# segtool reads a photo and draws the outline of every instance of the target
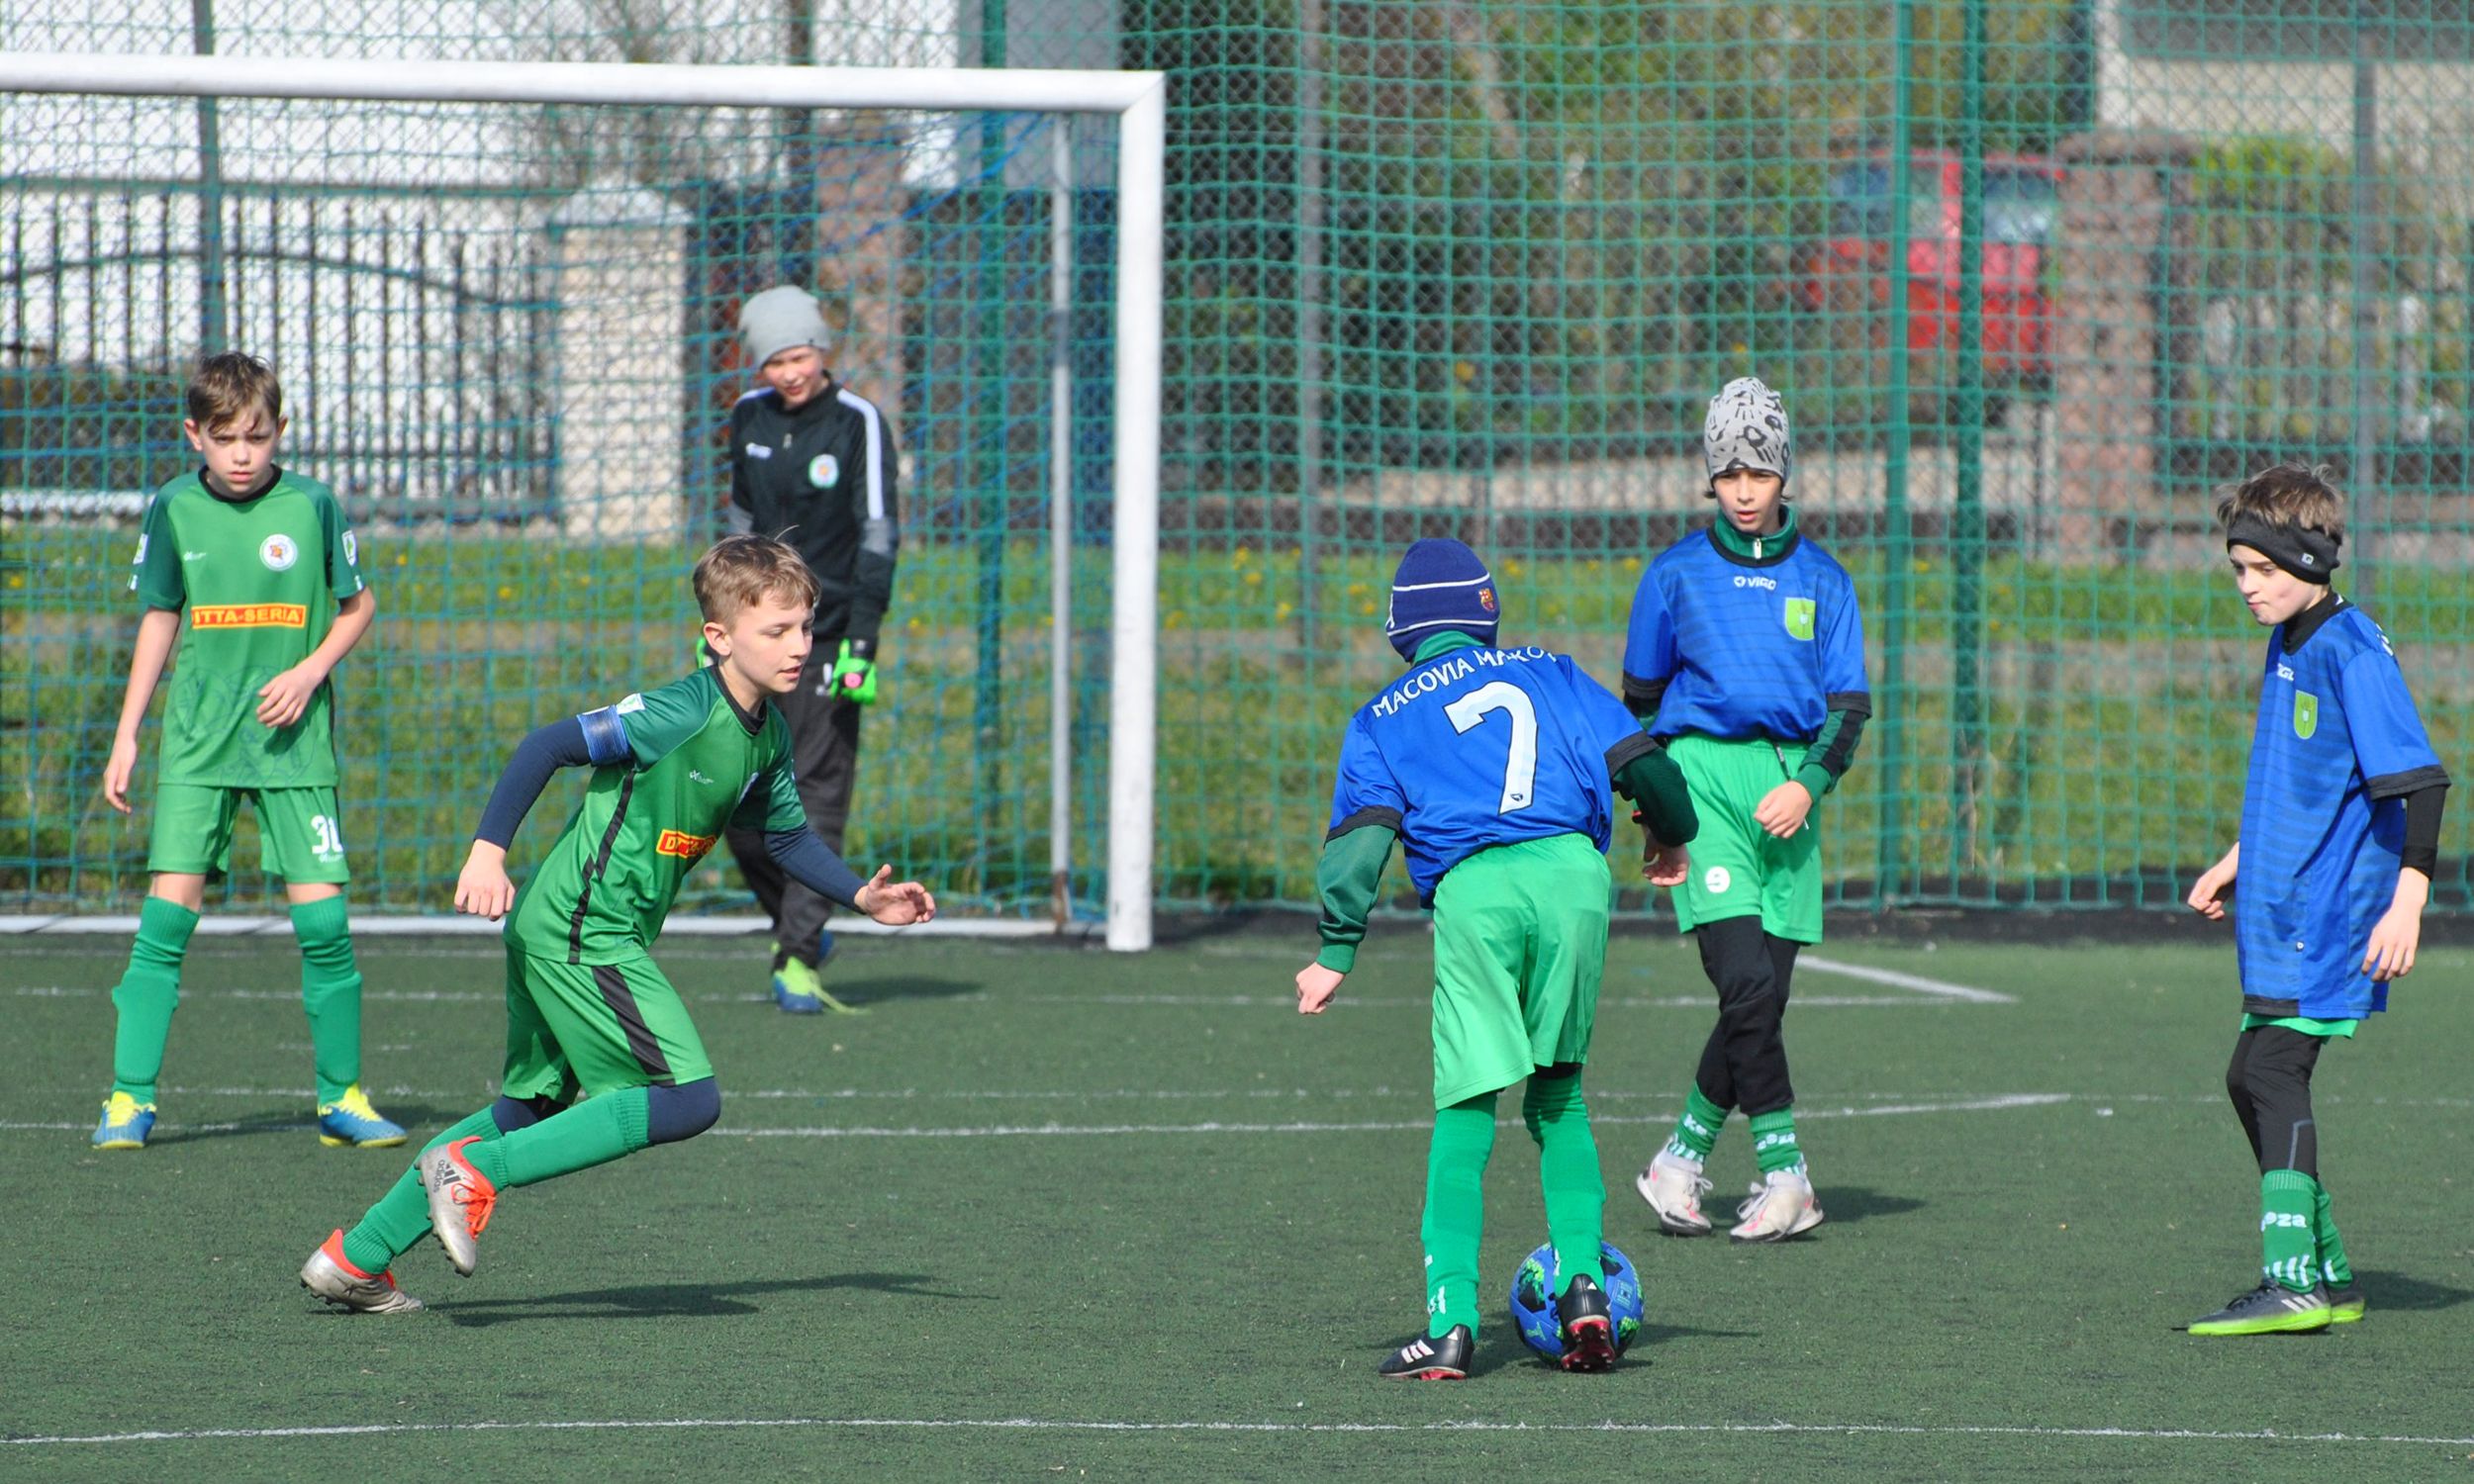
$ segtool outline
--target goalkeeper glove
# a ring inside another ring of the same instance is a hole
[[[872,703],[878,696],[877,669],[873,658],[874,642],[845,640],[840,643],[829,680],[831,692],[834,696],[860,705]]]

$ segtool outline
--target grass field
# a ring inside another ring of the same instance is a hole
[[[0,1089],[0,1164],[11,1228],[0,1250],[0,1477],[241,1479],[1116,1478],[2366,1479],[2474,1479],[2474,1240],[2467,1225],[2474,1115],[2462,1074],[2474,953],[2435,949],[2358,1044],[2332,1050],[2319,1075],[2325,1164],[2372,1311],[2364,1324],[2311,1338],[2198,1342],[2170,1330],[2251,1282],[2256,1180],[2218,1080],[2235,1020],[2231,949],[2209,928],[2160,947],[1842,944],[1800,974],[1791,1021],[1804,1139],[1831,1222],[1798,1244],[1757,1251],[1656,1238],[1629,1181],[1672,1116],[1711,1013],[1694,957],[1668,938],[1618,940],[1589,1077],[1609,1183],[1609,1234],[1643,1268],[1649,1325],[1618,1372],[1568,1378],[1529,1361],[1504,1319],[1480,1337],[1481,1375],[1461,1386],[1380,1384],[1372,1365],[1421,1319],[1416,1227],[1428,1112],[1422,933],[1384,925],[1333,1014],[1301,1021],[1285,989],[1310,931],[1228,933],[1141,957],[923,939],[847,943],[835,978],[870,1014],[791,1022],[755,995],[753,947],[702,939],[662,955],[693,1000],[726,1091],[722,1127],[699,1141],[509,1195],[467,1281],[425,1246],[397,1268],[429,1312],[391,1321],[329,1316],[293,1282],[301,1258],[395,1176],[402,1155],[321,1150],[307,1129],[307,1053],[288,943],[201,939],[174,1038],[156,1146],[134,1156],[90,1152],[123,944],[105,939],[0,940],[0,999],[23,1075]],[[370,1081],[382,1107],[428,1132],[489,1098],[500,1031],[495,942],[368,939]],[[1484,1260],[1490,1289],[1543,1235],[1531,1149],[1514,1122],[1497,1142]],[[1749,1139],[1736,1123],[1712,1161],[1722,1197],[1751,1177]]]

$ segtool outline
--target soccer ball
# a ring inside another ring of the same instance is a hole
[[[1510,1313],[1524,1341],[1545,1358],[1560,1361],[1563,1349],[1553,1296],[1560,1285],[1552,1243],[1539,1246],[1520,1265],[1510,1291]],[[1605,1276],[1604,1289],[1614,1327],[1614,1344],[1619,1353],[1626,1349],[1640,1332],[1644,1310],[1640,1286],[1631,1261],[1610,1243],[1600,1244]]]

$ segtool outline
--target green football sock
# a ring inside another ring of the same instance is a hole
[[[1540,1174],[1550,1239],[1556,1252],[1558,1276],[1565,1287],[1576,1275],[1586,1275],[1602,1288],[1605,1282],[1601,1245],[1605,1188],[1578,1072],[1561,1076],[1532,1075],[1523,1098],[1523,1120],[1540,1150]]]
[[[1666,1152],[1675,1158],[1698,1161],[1706,1160],[1728,1117],[1728,1110],[1720,1107],[1702,1093],[1696,1082],[1687,1092],[1686,1107],[1666,1145]]]
[[[362,983],[350,938],[346,900],[339,895],[290,906],[290,915],[303,957],[303,1001],[310,1029],[318,1100],[321,1106],[335,1104],[360,1077]]]
[[[2341,1287],[2352,1283],[2353,1275],[2331,1213],[2331,1201],[2326,1187],[2314,1181],[2313,1235],[2325,1280],[2331,1287]]]
[[[1494,1138],[1496,1094],[1486,1093],[1437,1110],[1430,1151],[1428,1184],[1421,1233],[1424,1250],[1430,1338],[1441,1338],[1457,1325],[1467,1325],[1475,1337],[1478,1326],[1478,1259],[1483,1218],[1482,1177]]]
[[[1800,1166],[1804,1161],[1795,1131],[1792,1106],[1752,1117],[1750,1121],[1759,1167],[1764,1175]]]
[[[2314,1177],[2292,1169],[2275,1169],[2262,1174],[2260,1187],[2263,1271],[2267,1278],[2294,1292],[2307,1292],[2319,1281],[2318,1254],[2314,1221],[2320,1187]]]
[[[410,1250],[431,1230],[428,1201],[416,1160],[387,1192],[342,1239],[346,1259],[366,1273],[378,1273],[390,1266],[395,1257]],[[449,1127],[424,1146],[424,1151],[473,1136],[492,1141],[504,1136],[491,1110],[484,1108]]]
[[[596,1095],[525,1128],[466,1151],[465,1158],[478,1172],[502,1190],[531,1184],[605,1163],[649,1147],[649,1103],[646,1088],[632,1087]]]
[[[165,898],[149,895],[142,903],[139,928],[125,974],[112,995],[117,1015],[114,1045],[114,1091],[126,1093],[142,1103],[154,1103],[170,1026],[179,998],[179,981],[186,946],[200,919],[198,913]]]

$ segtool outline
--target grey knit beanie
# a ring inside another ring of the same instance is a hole
[[[814,298],[800,287],[784,284],[759,293],[746,300],[739,310],[738,325],[749,366],[760,367],[782,351],[809,345],[823,353],[830,348],[829,332]]]

